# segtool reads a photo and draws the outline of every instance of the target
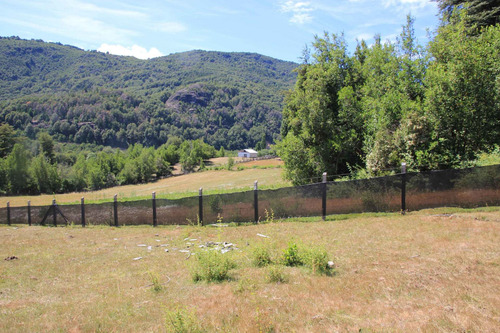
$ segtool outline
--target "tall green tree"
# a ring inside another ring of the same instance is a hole
[[[9,192],[15,194],[27,193],[30,190],[31,180],[29,171],[30,155],[27,149],[20,143],[16,143],[13,148],[11,152],[8,156],[6,160],[6,164],[7,176],[9,184]]]
[[[454,22],[454,13],[457,14],[461,11],[466,11],[465,22],[468,27],[475,26],[479,28],[496,25],[500,23],[500,0],[433,0],[437,2],[444,20],[444,22]]]
[[[34,158],[31,162],[30,169],[30,173],[32,177],[36,190],[40,193],[55,193],[60,191],[62,183],[61,179],[58,173],[57,166],[50,163],[48,157],[43,154],[39,154],[38,156]]]
[[[355,163],[358,159],[359,141],[357,135],[360,131],[360,115],[350,113],[351,109],[343,108],[339,102],[339,92],[345,87],[347,78],[351,76],[352,62],[347,53],[347,47],[343,36],[325,34],[322,38],[316,36],[312,46],[312,52],[313,61],[309,64],[304,64],[299,68],[297,81],[293,90],[286,96],[283,114],[282,133],[283,140],[277,147],[279,154],[285,162],[285,177],[296,184],[306,183],[326,172],[330,174],[336,174],[348,171],[348,163]],[[300,161],[296,160],[298,156],[302,157]]]
[[[53,138],[46,132],[40,132],[37,137],[39,143],[43,154],[47,157],[51,164],[55,162],[55,153],[54,148],[55,144]]]
[[[9,154],[12,150],[15,143],[15,131],[13,127],[8,124],[4,124],[0,125],[0,158],[3,158]]]
[[[438,34],[430,46],[430,50],[435,60],[429,68],[426,81],[428,88],[426,92],[426,113],[432,125],[432,142],[424,157],[428,166],[434,168],[459,166],[463,161],[472,160],[482,151],[489,150],[500,141],[500,26],[486,28],[479,36],[470,36],[466,23],[462,20],[456,24],[439,27]]]

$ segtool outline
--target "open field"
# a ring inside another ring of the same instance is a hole
[[[210,193],[211,191],[244,190],[248,190],[253,189],[254,180],[258,180],[260,188],[290,186],[290,183],[282,180],[282,168],[255,169],[249,168],[239,171],[215,170],[194,173],[166,178],[152,183],[120,186],[105,189],[97,191],[69,193],[65,194],[9,197],[0,197],[0,206],[5,207],[8,201],[12,207],[19,206],[26,206],[29,199],[32,205],[48,205],[55,198],[59,204],[80,202],[81,197],[85,197],[86,202],[103,201],[112,201],[114,194],[118,194],[119,199],[122,200],[126,198],[130,199],[151,198],[151,194],[154,190],[158,198],[170,198],[177,196],[197,195],[199,187],[203,187],[205,193]],[[269,166],[279,165],[279,162],[273,162],[273,160],[267,160],[267,164],[260,160],[261,165]],[[239,165],[247,166],[247,162]],[[248,164],[251,168],[254,164]]]
[[[328,222],[320,222],[317,218],[237,227],[121,227],[60,228],[0,226],[0,332],[62,331],[69,332],[162,332],[171,329],[166,318],[182,318],[186,326],[199,327],[208,332],[332,332],[336,331],[455,332],[498,332],[500,319],[500,207],[473,210],[451,208],[419,211],[402,216],[397,214],[361,214],[354,217],[330,216]],[[269,268],[253,267],[252,259],[255,247],[267,247],[278,259],[291,240],[306,248],[317,247],[324,249],[337,266],[334,276],[317,275],[302,267],[282,267],[282,273],[288,280],[284,283],[268,282]],[[239,249],[223,254],[237,263],[230,272],[231,280],[220,283],[193,282],[190,272],[198,256],[183,251],[200,252],[199,245],[223,241],[233,243]]]

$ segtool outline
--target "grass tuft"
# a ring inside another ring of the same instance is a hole
[[[222,254],[219,252],[214,250],[210,250],[197,253],[197,260],[192,272],[192,278],[194,282],[206,281],[207,282],[221,282],[230,279],[229,272],[232,269],[236,267],[236,265],[232,260],[228,258],[228,254]]]

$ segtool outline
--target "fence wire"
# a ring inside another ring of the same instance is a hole
[[[428,208],[451,206],[468,208],[473,207],[500,205],[500,164],[459,170],[445,170],[403,174],[369,179],[321,183],[270,190],[247,191],[243,192],[202,196],[202,204],[200,212],[200,197],[196,196],[173,200],[165,199],[155,199],[157,225],[209,224],[219,222],[249,222],[260,220],[296,217],[368,212],[389,212],[400,211],[403,206],[402,197],[404,192],[404,207],[410,211]],[[85,204],[85,225],[115,225],[116,220],[120,226],[129,225],[154,225],[153,200],[134,201],[117,202],[115,217],[115,202],[93,204]],[[19,207],[0,208],[0,223],[23,224],[28,224],[29,219],[28,206]],[[39,225],[46,216],[45,225],[53,225],[54,221],[51,205],[30,206],[31,225]],[[70,224],[82,224],[82,205],[77,205],[59,205],[58,207]],[[61,226],[66,223],[62,216],[56,214],[56,223]]]

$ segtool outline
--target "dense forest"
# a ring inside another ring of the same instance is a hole
[[[167,142],[171,136],[187,140],[201,139],[217,148],[236,149],[255,146],[265,136],[267,142],[272,143],[279,138],[283,92],[292,86],[296,76],[293,70],[298,64],[278,60],[257,54],[193,51],[147,60],[139,60],[132,57],[116,56],[38,40],[23,40],[16,37],[0,38],[0,122],[9,124],[33,140],[39,131],[48,131],[55,140],[62,142],[87,143],[125,148],[136,143],[157,147]]]
[[[295,86],[286,97],[281,131],[283,139],[278,145],[279,154],[285,162],[285,177],[297,184],[307,183],[317,179],[324,171],[331,175],[349,173],[359,176],[374,176],[399,170],[402,162],[406,162],[409,170],[422,170],[463,167],[471,164],[480,153],[498,149],[500,138],[500,4],[496,1],[480,1],[438,0],[441,16],[441,23],[428,45],[424,48],[418,44],[413,27],[413,18],[409,15],[396,42],[384,41],[377,35],[371,45],[358,41],[354,54],[350,54],[343,35],[327,34],[316,37],[310,50],[306,48]]]

